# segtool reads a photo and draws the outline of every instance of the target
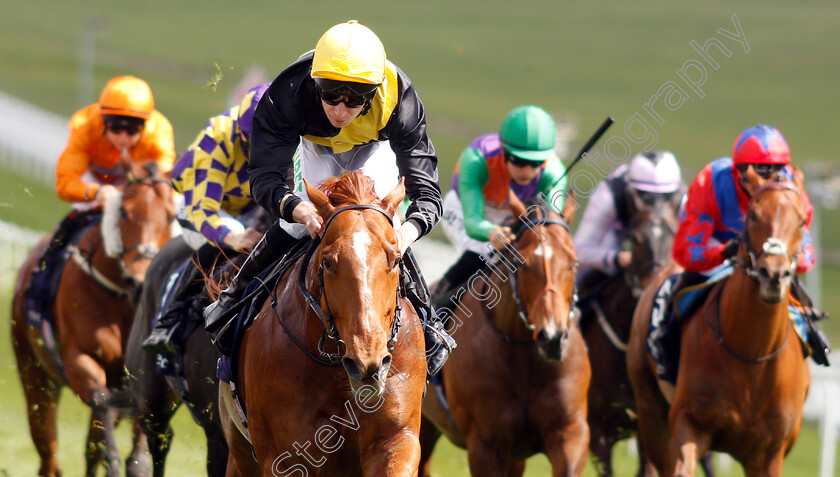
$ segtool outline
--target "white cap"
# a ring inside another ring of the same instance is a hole
[[[682,183],[680,168],[673,154],[667,151],[652,151],[647,153],[637,154],[630,163],[628,174],[628,181],[634,188],[641,191],[659,193],[669,193],[676,192],[680,187]]]

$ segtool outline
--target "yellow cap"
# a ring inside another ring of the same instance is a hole
[[[320,38],[316,46],[312,63],[311,76],[333,80],[372,84],[380,84],[384,80],[385,72],[386,56],[383,45],[375,33],[355,20],[333,26]]]

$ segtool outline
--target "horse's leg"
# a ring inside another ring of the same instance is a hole
[[[222,430],[218,423],[218,406],[214,405],[212,411],[201,415],[207,419],[203,419],[199,422],[205,432],[207,443],[207,473],[208,477],[221,477],[225,475],[225,471],[227,464],[229,449]]]
[[[435,445],[441,434],[440,432],[431,421],[424,417],[421,419],[420,434],[421,456],[419,466],[419,477],[430,477],[430,470],[431,464],[430,462]]]
[[[642,439],[637,434],[636,438],[639,462],[640,466],[637,473],[637,477],[656,477],[659,475],[651,460],[647,457]]]
[[[365,477],[406,476],[416,476],[419,465],[421,452],[420,443],[418,437],[412,433],[402,432],[388,438],[380,440],[372,445],[365,446],[361,453],[362,468]],[[383,451],[387,448],[387,453]]]
[[[585,416],[581,416],[564,427],[544,437],[546,452],[553,469],[552,475],[556,477],[575,476],[580,476],[585,466],[589,450],[589,428]]]
[[[126,473],[127,477],[144,477],[150,474],[151,467],[151,461],[149,453],[148,438],[141,428],[141,426],[137,419],[135,419],[132,426],[132,452],[126,460]]]
[[[605,424],[599,419],[590,419],[590,452],[592,453],[595,466],[599,476],[612,476],[611,458],[612,450],[616,442],[615,436],[610,434],[605,428]]]
[[[782,476],[783,459],[785,454],[781,449],[776,452],[767,454],[764,459],[756,459],[750,462],[743,462],[744,471],[746,477],[778,477]]]
[[[506,477],[521,477],[524,475],[525,467],[525,460],[521,461],[515,462],[510,465],[506,475]]]
[[[158,390],[157,396],[143,402],[138,409],[137,420],[142,431],[148,437],[148,446],[152,461],[153,475],[159,477],[164,476],[165,462],[174,437],[174,432],[170,425],[170,420],[180,405],[180,402],[173,398],[164,380],[161,387],[151,388]]]
[[[57,415],[56,411],[60,394],[60,386],[52,380],[44,369],[39,366],[33,356],[25,337],[15,336],[13,340],[19,374],[26,398],[27,410],[31,436],[35,445],[41,461],[41,465],[38,475],[53,477],[62,475],[56,456],[57,446]]]
[[[116,423],[118,416],[118,411],[107,403],[111,395],[105,388],[100,391],[94,391],[95,395],[92,400],[92,410],[86,452],[86,476],[95,477],[99,461],[104,461],[107,477],[118,477],[121,464],[121,458],[117,449],[114,433]]]
[[[700,460],[700,466],[703,470],[706,477],[715,477],[714,465],[712,452],[706,452]]]
[[[708,450],[711,443],[711,439],[709,435],[699,430],[694,424],[688,414],[683,412],[678,414],[674,420],[672,431],[671,448],[671,453],[674,458],[674,475],[692,477],[695,475],[698,460],[700,456],[705,455]]]
[[[472,476],[491,477],[503,477],[510,464],[507,457],[508,454],[494,447],[492,443],[485,441],[474,432],[467,436],[466,435],[469,467]]]
[[[121,461],[114,436],[114,428],[118,413],[116,409],[110,406],[111,394],[107,388],[106,372],[94,358],[81,352],[77,349],[70,347],[63,354],[70,386],[82,400],[92,408],[88,442],[86,450],[87,464],[87,475],[92,476],[96,474],[96,466],[103,456],[106,460],[107,476],[118,475]]]
[[[628,348],[628,370],[633,375],[630,379],[635,379],[634,388],[636,399],[638,422],[638,434],[640,442],[640,449],[645,449],[640,454],[644,475],[651,475],[649,467],[653,466],[661,474],[663,469],[671,466],[671,456],[669,452],[670,434],[668,420],[668,413],[669,405],[662,395],[655,378],[649,369],[633,369]],[[646,366],[642,364],[638,366]]]

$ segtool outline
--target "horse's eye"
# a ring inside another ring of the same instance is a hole
[[[322,266],[327,273],[334,273],[334,267],[333,263],[330,259],[326,258],[324,258],[322,262]]]

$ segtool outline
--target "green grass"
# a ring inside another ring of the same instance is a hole
[[[314,5],[304,2],[149,1],[141,3],[85,0],[74,2],[0,0],[4,15],[0,16],[0,89],[68,117],[75,109],[78,47],[82,22],[91,17],[103,18],[109,29],[95,38],[94,98],[110,76],[130,73],[146,79],[154,90],[157,106],[174,124],[177,151],[183,151],[211,115],[222,112],[236,83],[250,66],[262,66],[270,80],[301,53],[312,48],[320,34],[333,24],[355,18],[374,29],[384,42],[388,57],[408,73],[425,103],[429,130],[439,153],[442,189],[447,190],[455,160],[474,135],[497,130],[505,113],[519,104],[539,104],[555,115],[567,114],[577,119],[580,131],[572,146],[573,152],[608,114],[618,120],[608,135],[624,136],[624,124],[635,112],[650,120],[642,107],[666,81],[681,82],[676,72],[687,60],[699,58],[688,42],[720,38],[733,54],[730,58],[712,52],[721,68],[708,69],[703,98],[693,93],[677,111],[658,109],[665,124],[651,124],[658,137],[657,147],[670,149],[680,158],[687,181],[709,160],[728,154],[738,130],[762,121],[779,127],[791,146],[795,163],[836,160],[835,117],[840,98],[837,41],[840,36],[840,3],[828,1],[669,2],[649,0],[635,2],[522,0],[517,2],[442,1],[400,2],[325,0]],[[0,384],[11,385],[0,397],[0,475],[34,475],[37,460],[26,430],[22,398],[9,346],[0,346]],[[51,187],[35,185],[15,173],[0,173],[0,219],[43,231],[51,230],[70,207],[56,199]],[[69,476],[81,473],[83,440],[88,410],[66,392],[61,405],[60,457]],[[178,412],[174,454],[178,476],[203,472],[203,437],[185,412]],[[814,427],[808,426],[786,462],[785,475],[816,475],[818,443]],[[834,343],[840,344],[840,297],[833,289],[840,277],[840,267],[823,269],[824,308],[836,316],[823,325]],[[441,441],[434,471],[442,476],[466,476],[465,453]],[[823,242],[826,247],[840,248],[840,210],[823,213]],[[733,32],[732,15],[736,13],[750,48],[749,53],[716,32],[721,28]],[[541,457],[530,460],[527,475],[548,475],[546,460]],[[619,475],[632,475],[636,463],[619,449]],[[215,75],[217,62],[224,73],[215,91],[205,85]],[[6,291],[0,291],[0,309],[8,310]],[[0,343],[8,343],[8,329],[0,325]],[[127,430],[121,429],[121,442],[128,444]]]

